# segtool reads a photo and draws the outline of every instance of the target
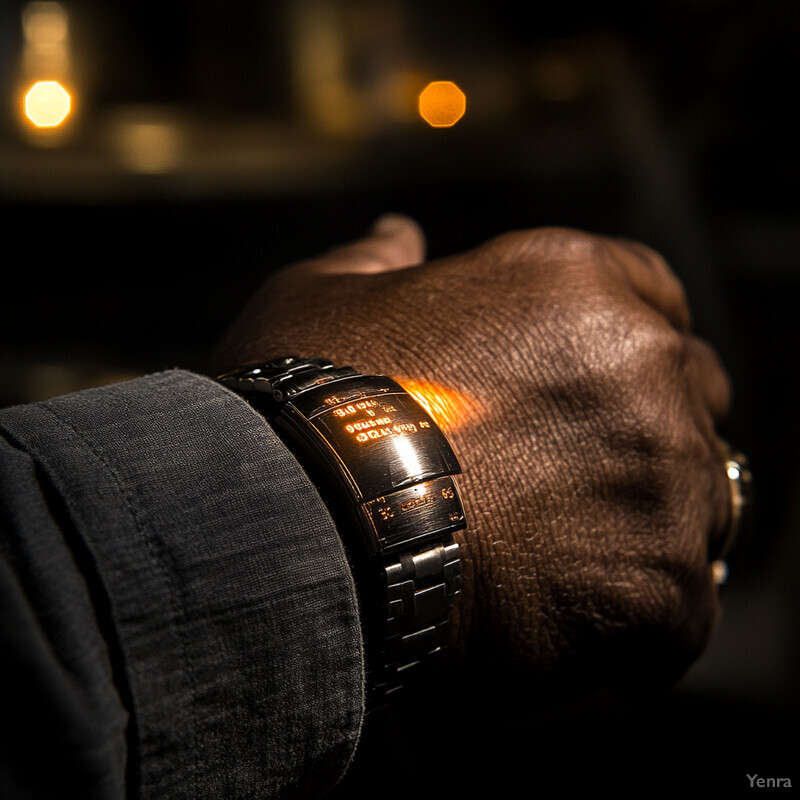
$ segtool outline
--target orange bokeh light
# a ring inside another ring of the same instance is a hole
[[[443,128],[452,127],[462,118],[466,110],[466,97],[463,91],[454,83],[450,81],[435,81],[428,84],[419,95],[418,102],[419,115],[432,127]]]

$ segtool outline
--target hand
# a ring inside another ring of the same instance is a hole
[[[505,234],[467,253],[425,263],[423,234],[412,221],[394,216],[382,219],[366,238],[286,269],[269,280],[221,341],[213,360],[214,373],[284,354],[323,356],[365,372],[388,374],[403,382],[426,381],[436,385],[444,408],[440,419],[465,470],[460,483],[469,525],[462,538],[465,566],[464,592],[452,644],[464,661],[524,672],[528,683],[567,697],[600,685],[674,682],[705,647],[720,609],[710,565],[728,520],[728,486],[715,445],[714,425],[728,406],[728,381],[712,350],[689,333],[689,313],[682,288],[660,256],[642,245],[563,229],[542,229]]]

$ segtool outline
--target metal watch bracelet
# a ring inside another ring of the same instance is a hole
[[[461,469],[445,437],[432,418],[400,385],[388,377],[362,374],[349,367],[337,367],[326,359],[286,356],[258,366],[224,374],[217,380],[246,398],[255,409],[264,414],[315,482],[334,519],[351,563],[359,594],[364,638],[369,706],[378,705],[399,689],[425,675],[442,654],[447,641],[449,612],[461,590],[461,560],[452,533],[467,526],[454,477]]]

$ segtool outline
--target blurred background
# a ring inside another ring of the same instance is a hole
[[[411,214],[426,228],[431,258],[462,250],[509,229],[554,224],[640,239],[662,251],[687,287],[698,332],[715,344],[734,378],[734,407],[725,435],[750,455],[757,486],[758,530],[734,557],[722,624],[708,652],[671,696],[642,706],[603,701],[546,719],[511,713],[487,750],[476,747],[486,729],[428,731],[437,764],[406,750],[385,729],[366,742],[341,794],[353,796],[379,771],[405,790],[446,766],[448,786],[493,780],[516,769],[528,776],[531,793],[550,788],[694,786],[749,788],[745,773],[796,779],[796,728],[800,715],[797,568],[800,564],[797,358],[800,274],[800,124],[793,113],[800,74],[800,4],[784,0],[652,0],[644,3],[561,1],[555,3],[322,0],[125,2],[105,0],[3,1],[0,10],[0,206],[4,242],[0,286],[0,405],[23,402],[174,365],[204,371],[209,348],[268,272],[357,236],[387,210]],[[421,109],[417,98],[432,81],[453,81],[466,108],[462,117]]]

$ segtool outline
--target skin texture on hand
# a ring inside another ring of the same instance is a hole
[[[728,485],[715,445],[714,424],[725,414],[729,400],[728,380],[712,349],[691,334],[689,312],[681,285],[660,256],[640,244],[556,228],[511,232],[461,254],[425,263],[423,234],[413,221],[395,215],[381,219],[365,239],[287,268],[268,280],[220,342],[211,365],[215,373],[286,354],[322,356],[365,373],[388,374],[400,380],[430,382],[459,399],[460,425],[442,421],[464,470],[459,482],[470,526],[461,535],[465,566],[464,595],[454,627],[453,649],[462,662],[525,676],[545,691],[568,697],[598,686],[673,683],[703,650],[720,611],[710,565],[729,519]]]

